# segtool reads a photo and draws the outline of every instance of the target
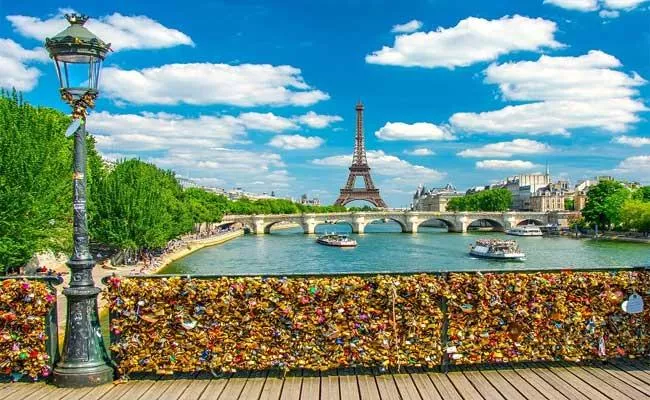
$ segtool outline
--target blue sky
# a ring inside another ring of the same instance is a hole
[[[604,173],[650,184],[650,84],[650,0],[418,1],[398,2],[380,1],[268,1],[180,2],[167,1],[109,2],[20,2],[0,0],[0,86],[20,88],[31,103],[66,109],[57,96],[55,73],[42,48],[43,39],[66,27],[61,13],[72,9],[94,17],[86,26],[115,47],[105,64],[97,109],[89,116],[88,127],[97,136],[99,148],[107,158],[140,157],[207,185],[297,196],[306,193],[332,203],[346,179],[353,145],[356,100],[361,99],[366,106],[365,121],[366,143],[374,179],[390,206],[405,207],[419,182],[431,187],[451,182],[461,189],[498,180],[517,173],[542,171],[548,161],[553,176],[575,181]]]

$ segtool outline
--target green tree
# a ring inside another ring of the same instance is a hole
[[[585,207],[581,212],[587,222],[592,226],[596,224],[602,228],[612,229],[621,223],[621,218],[620,212],[625,201],[630,198],[630,191],[619,182],[607,180],[600,182],[589,190]]]
[[[621,208],[620,215],[621,223],[625,229],[634,230],[641,232],[650,232],[650,202],[647,202],[639,200],[626,200]]]
[[[633,192],[632,197],[632,198],[636,200],[640,200],[646,202],[650,202],[650,186],[643,186]]]
[[[119,162],[111,172],[97,184],[97,202],[95,211],[91,216],[91,234],[93,239],[105,244],[121,249],[163,248],[169,240],[192,230],[193,226],[192,214],[186,203],[186,195],[171,171],[164,171],[151,164],[134,159]]]
[[[13,269],[26,263],[34,253],[47,249],[65,251],[71,247],[72,193],[72,138],[66,138],[64,133],[71,119],[61,112],[50,108],[34,107],[22,101],[20,94],[0,91],[0,270]],[[90,207],[93,203],[92,190],[101,171],[101,160],[96,153],[93,139],[88,139],[88,186],[91,196],[87,199]]]
[[[569,198],[565,198],[564,202],[564,206],[565,210],[574,210],[575,206],[574,200]]]
[[[506,211],[509,209],[512,202],[512,195],[510,191],[503,188],[497,189],[490,189],[459,197],[452,198],[447,204],[447,210],[452,211]]]

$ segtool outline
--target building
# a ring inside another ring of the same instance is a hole
[[[447,211],[447,203],[453,198],[458,197],[462,197],[463,193],[458,192],[454,186],[450,183],[445,186],[440,188],[434,188],[427,191],[423,185],[420,185],[413,197],[412,209],[415,211],[432,211],[443,212]]]
[[[551,187],[553,184],[546,187],[538,189],[534,194],[530,196],[530,210],[536,212],[561,211],[565,210],[565,198],[567,192],[562,190],[556,190]]]
[[[299,203],[303,205],[316,206],[320,206],[320,201],[318,198],[314,198],[310,199],[308,198],[307,194],[303,194],[300,199],[300,201]]]

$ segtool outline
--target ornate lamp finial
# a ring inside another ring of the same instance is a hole
[[[81,25],[83,26],[85,24],[89,17],[87,15],[74,13],[68,13],[64,15],[66,16],[65,17],[70,24],[73,25],[78,24],[76,25]]]

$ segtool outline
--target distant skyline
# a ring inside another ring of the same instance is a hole
[[[355,103],[360,99],[365,105],[364,119],[368,157],[374,180],[390,207],[406,206],[419,183],[433,188],[451,182],[459,189],[488,184],[519,173],[543,172],[548,161],[553,177],[575,181],[605,174],[650,185],[650,84],[650,0],[636,0],[426,1],[414,1],[403,4],[387,1],[329,1],[325,2],[267,1],[178,2],[169,0],[128,2],[0,2],[0,87],[20,89],[28,102],[68,111],[58,97],[56,76],[41,43],[67,26],[62,14],[74,10],[92,16],[87,27],[114,47],[103,70],[97,109],[89,115],[88,128],[96,137],[99,150],[108,159],[139,157],[205,185],[298,197],[304,193],[331,204],[346,181],[354,143]]]

